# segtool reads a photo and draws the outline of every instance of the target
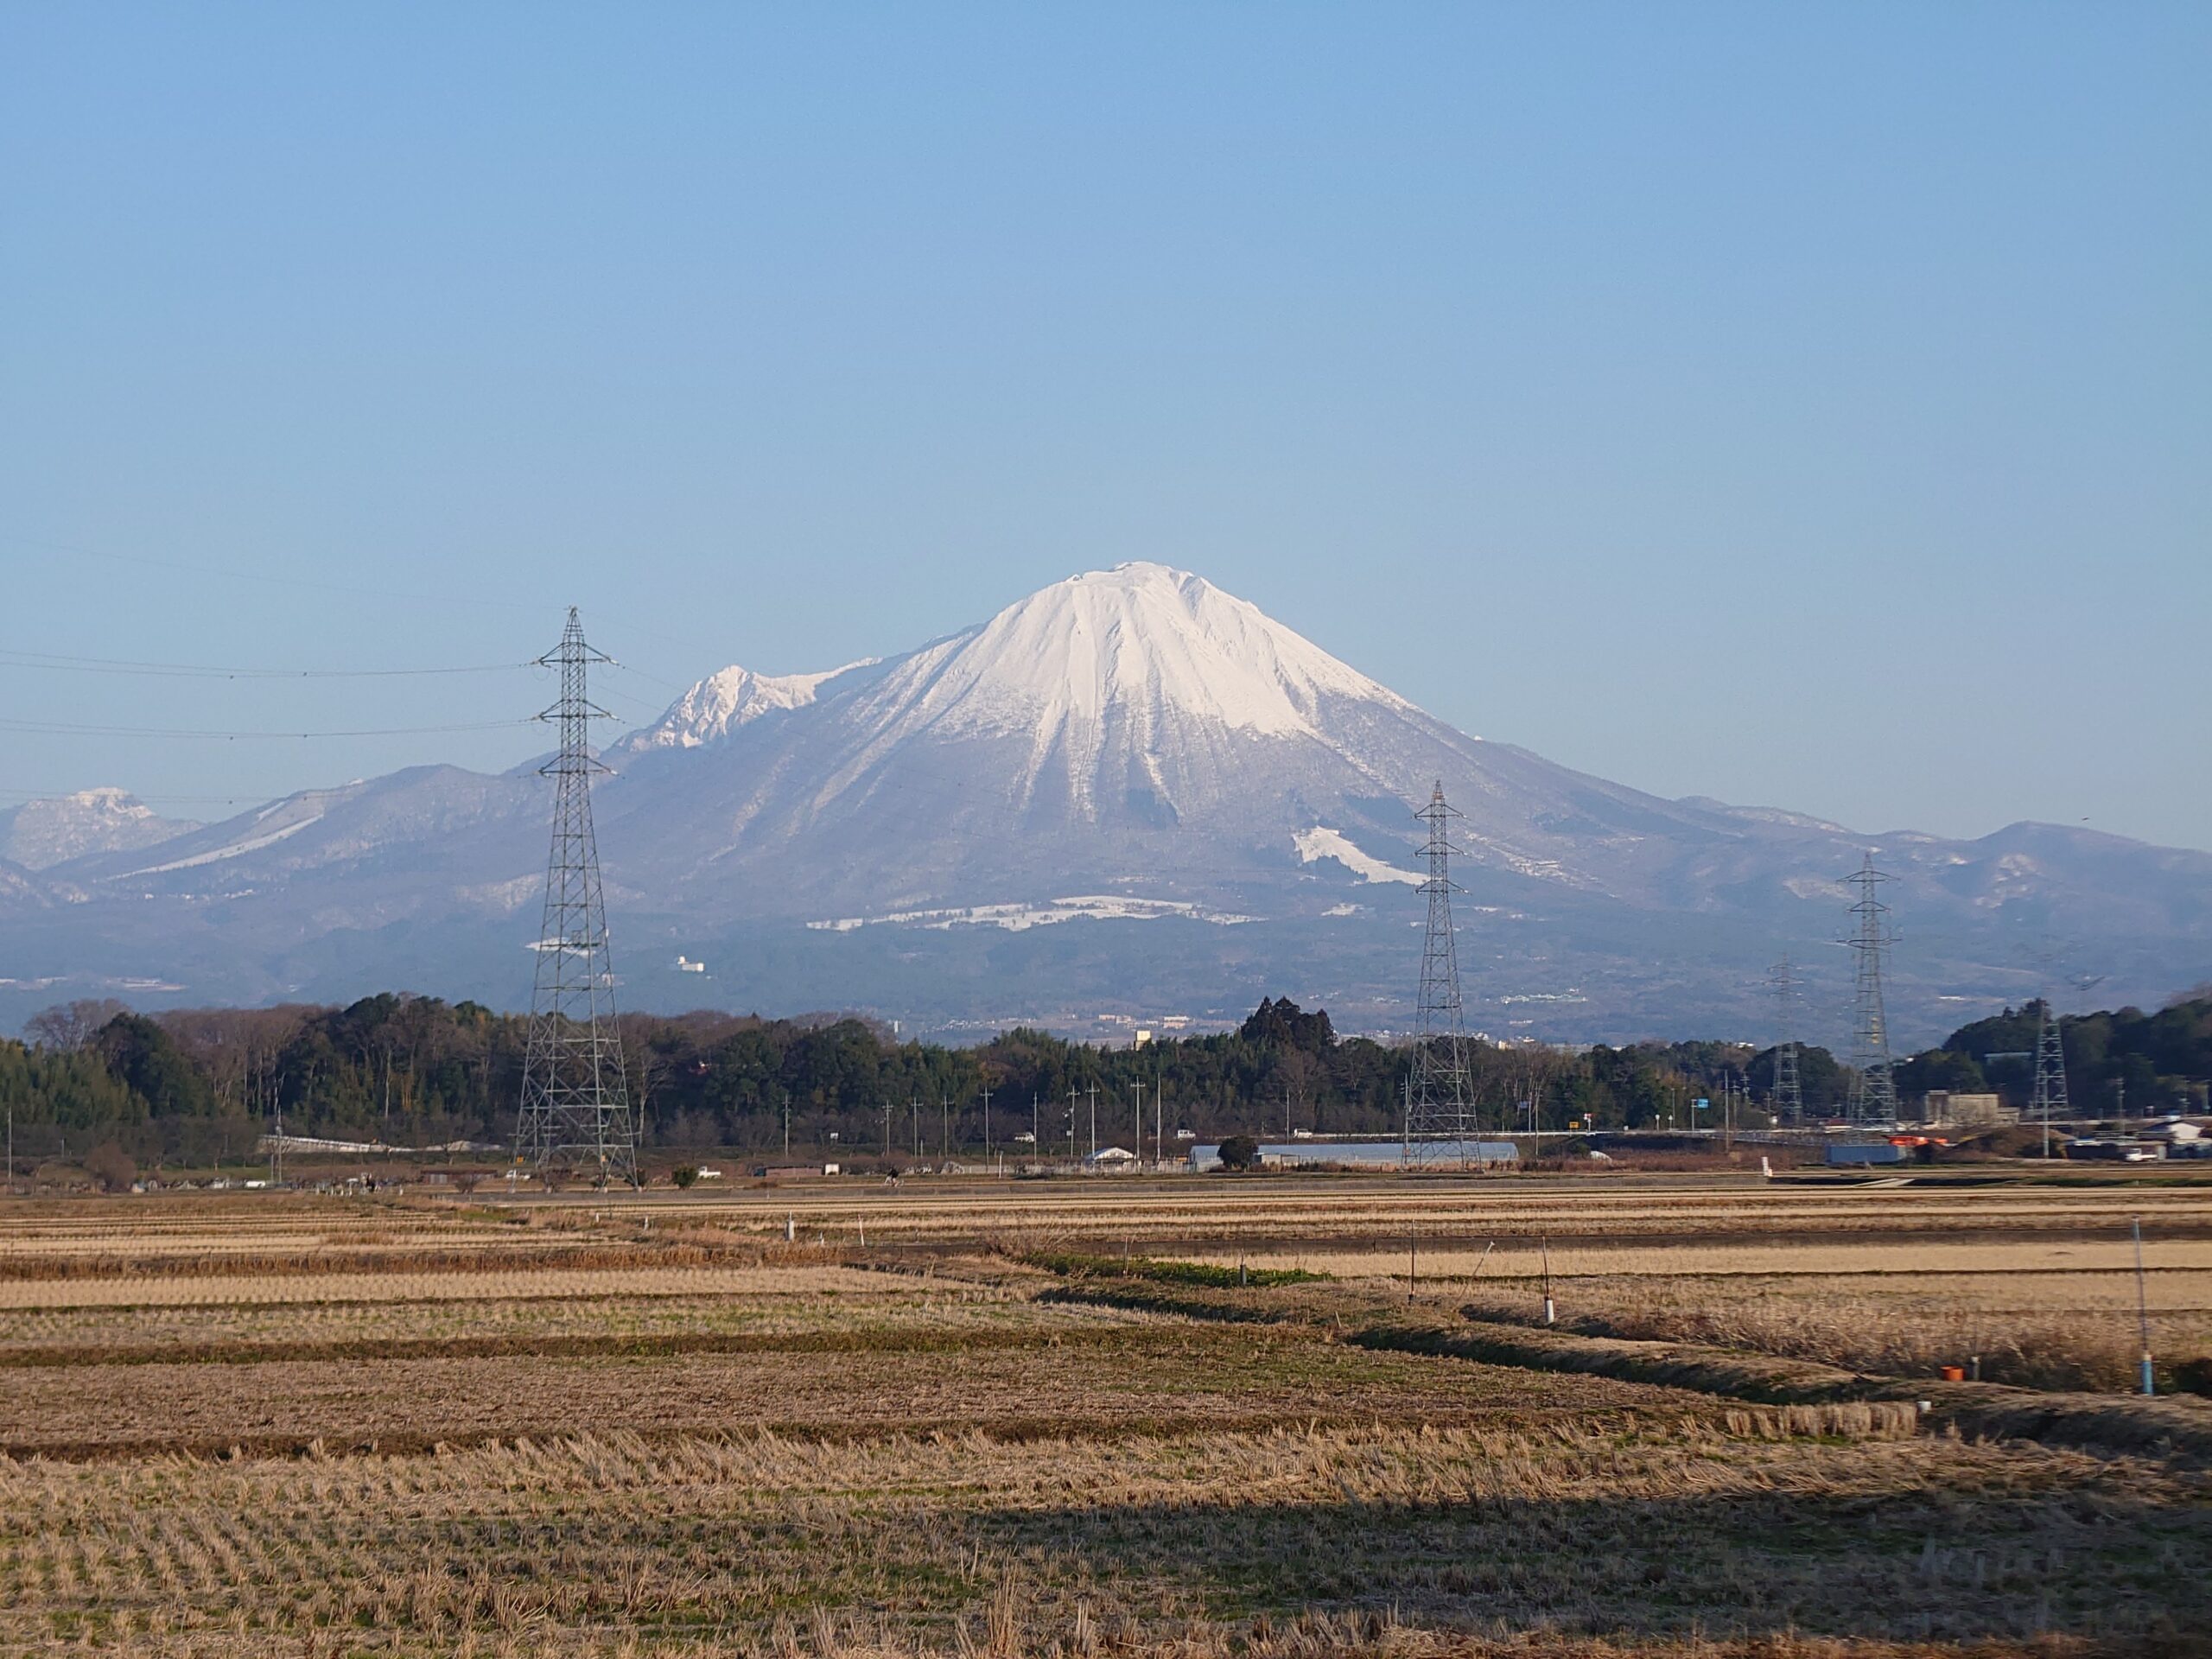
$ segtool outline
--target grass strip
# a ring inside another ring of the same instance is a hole
[[[1146,1256],[1114,1257],[1090,1253],[1027,1251],[1019,1258],[1026,1263],[1065,1278],[1135,1280],[1168,1285],[1222,1288],[1274,1287],[1328,1281],[1329,1275],[1300,1268],[1281,1269],[1232,1268],[1219,1264]]]
[[[1925,1427],[1975,1436],[2024,1440],[2098,1452],[2150,1455],[2191,1464],[2212,1464],[2212,1406],[2196,1399],[2046,1393],[1997,1383],[1936,1382],[1866,1375],[1815,1363],[1694,1344],[1589,1337],[1437,1314],[1417,1307],[1391,1307],[1342,1290],[1260,1297],[1189,1287],[1128,1283],[1070,1285],[1047,1292],[1041,1300],[1077,1301],[1212,1320],[1313,1325],[1331,1328],[1339,1340],[1371,1350],[1429,1354],[1499,1366],[1587,1375],[1680,1389],[1760,1404],[1787,1406],[1886,1402],[1926,1402]]]
[[[1105,1340],[1121,1332],[1120,1326],[1095,1331],[1010,1331],[969,1328],[770,1332],[546,1333],[443,1338],[378,1338],[53,1345],[0,1349],[0,1370],[159,1364],[249,1365],[276,1363],[522,1357],[663,1357],[699,1354],[797,1353],[938,1353],[986,1348],[1014,1350],[1058,1346],[1071,1341]]]
[[[758,1243],[584,1241],[575,1243],[480,1249],[442,1248],[420,1249],[335,1247],[281,1252],[221,1251],[168,1255],[81,1254],[49,1255],[0,1254],[0,1281],[37,1282],[108,1280],[390,1274],[523,1273],[550,1269],[577,1271],[760,1266],[764,1249]]]

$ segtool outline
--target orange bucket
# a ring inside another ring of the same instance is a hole
[[[1941,1368],[1941,1377],[1947,1382],[1961,1382],[1965,1380],[1965,1371],[1963,1367],[1953,1365],[1947,1365]]]

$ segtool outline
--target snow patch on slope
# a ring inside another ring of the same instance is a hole
[[[238,841],[196,855],[123,873],[109,880],[126,880],[200,867],[252,853],[280,842],[321,821],[324,815],[320,811],[309,816],[293,820],[268,833]]]
[[[1014,903],[893,912],[874,917],[836,918],[807,922],[810,930],[842,932],[874,925],[902,925],[945,931],[962,925],[996,926],[1013,932],[1082,918],[1099,920],[1145,920],[1179,917],[1230,926],[1257,920],[1255,917],[1210,911],[1187,902],[1135,899],[1120,895],[1090,895],[1056,899],[1040,906]]]
[[[1367,883],[1398,882],[1418,887],[1426,879],[1422,874],[1391,866],[1361,850],[1340,832],[1319,825],[1294,835],[1294,842],[1302,863],[1310,863],[1325,859],[1335,860]]]

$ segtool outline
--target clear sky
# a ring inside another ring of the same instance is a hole
[[[1193,568],[1461,727],[1651,791],[1789,806],[1863,827],[1977,835],[2030,816],[2212,848],[2212,5],[1993,5],[71,6],[0,8],[0,650],[1,798],[116,782],[184,815],[430,759],[504,766],[537,747],[524,728],[271,742],[24,731],[27,725],[354,730],[509,720],[549,696],[528,675],[218,682],[21,666],[20,652],[195,664],[378,669],[512,663],[551,645],[567,602],[633,671],[604,677],[610,707],[639,719],[724,662],[792,671],[919,644],[1073,570],[1142,556]]]

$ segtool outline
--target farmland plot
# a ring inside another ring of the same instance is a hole
[[[719,1204],[571,1202],[515,1219],[483,1209],[234,1200],[147,1207],[137,1239],[129,1202],[0,1211],[0,1650],[250,1655],[998,1652],[1819,1654],[1950,1655],[1957,1643],[2081,1655],[2185,1641],[2212,1613],[2196,1563],[2212,1551],[2212,1481],[2190,1457],[1931,1432],[1908,1400],[1781,1408],[1674,1384],[1533,1369],[1363,1344],[1334,1314],[1287,1321],[1230,1286],[1199,1316],[1073,1294],[1022,1245],[1041,1237],[1132,1251],[1147,1234],[1224,1239],[1216,1262],[1296,1260],[1350,1270],[1314,1307],[1405,1306],[1376,1226],[1467,1226],[1497,1187],[1340,1195],[1319,1183],[1312,1237],[1298,1236],[1299,1191],[1224,1192],[1046,1194],[733,1195]],[[1687,1191],[1716,1242],[1671,1223],[1643,1234],[1664,1193],[1593,1204],[1581,1249],[1618,1270],[1574,1277],[1576,1319],[1694,1312],[1751,1349],[1772,1338],[1743,1321],[1809,1277],[1763,1196]],[[2110,1218],[2071,1193],[2045,1209],[2014,1192],[1983,1213],[1955,1195],[1886,1240],[1861,1210],[1820,1211],[1851,1250],[2050,1249]],[[1573,1233],[1574,1197],[1516,1195],[1516,1242]],[[1933,1307],[1994,1297],[2008,1276],[1971,1267],[1921,1281]],[[2117,1281],[2101,1255],[2056,1272],[2032,1253],[2018,1260],[2094,1305]],[[2194,1243],[2159,1270],[2163,1317],[2189,1313]],[[1675,1254],[1749,1250],[1740,1271],[1684,1274]],[[1471,1293],[1524,1303],[1533,1283],[1515,1273]],[[1422,1286],[1422,1317],[1449,1319],[1463,1297]],[[1852,1276],[1885,1295],[1913,1276],[1885,1269]],[[866,1205],[867,1250],[839,1211]],[[225,1272],[238,1252],[285,1270]]]

